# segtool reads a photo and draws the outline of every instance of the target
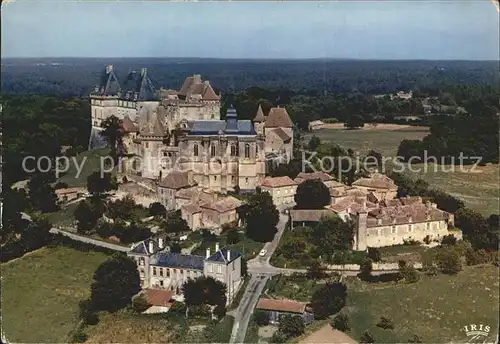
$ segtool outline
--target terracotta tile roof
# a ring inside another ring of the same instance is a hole
[[[158,185],[165,188],[174,189],[179,189],[193,186],[197,185],[195,181],[189,179],[189,172],[181,172],[173,171],[168,174]]]
[[[290,141],[291,140],[291,136],[290,136],[280,127],[278,128],[273,130],[273,131],[282,141],[286,143]]]
[[[333,215],[333,213],[331,210],[327,209],[310,210],[304,209],[294,209],[290,210],[290,212],[291,217],[292,221],[317,222],[319,222],[322,218]]]
[[[421,203],[413,203],[413,204],[398,206],[380,207],[368,212],[367,227],[388,226],[386,225],[401,224],[418,223],[432,221],[446,220],[450,218],[450,214],[446,212],[429,205]]]
[[[181,208],[183,210],[190,214],[193,214],[202,212],[202,210],[197,204],[193,203],[187,203],[189,204],[182,205]]]
[[[367,178],[363,178],[359,179],[352,183],[353,186],[360,186],[377,189],[397,189],[397,187],[392,179],[382,174],[378,173],[374,173],[371,177]]]
[[[86,192],[86,189],[82,187],[71,187],[73,188],[68,188],[56,189],[55,191],[56,195],[64,195],[74,193],[82,193]]]
[[[267,187],[272,187],[270,188],[277,187],[281,187],[293,185],[297,185],[297,183],[293,180],[287,176],[283,176],[279,177],[266,177],[263,181],[261,185]]]
[[[200,207],[215,210],[220,213],[226,212],[231,210],[235,210],[243,204],[243,202],[231,196],[227,196],[220,199],[214,202],[202,203]]]
[[[125,116],[121,124],[122,130],[126,133],[132,132],[136,132],[140,131],[138,129],[130,118],[129,116]]]
[[[347,198],[342,200],[335,204],[329,206],[327,207],[336,213],[347,211],[349,213],[356,213],[361,211],[365,206],[365,210],[369,211],[377,208],[379,206],[376,204],[368,201],[364,198],[360,197],[348,196]]]
[[[301,314],[305,312],[306,307],[306,303],[289,300],[280,300],[272,299],[260,298],[256,307],[256,309],[285,312]]]
[[[264,122],[265,120],[265,118],[261,105],[259,105],[256,115],[253,120],[255,122]]]
[[[207,80],[205,83],[205,88],[202,97],[205,100],[212,101],[216,101],[220,99],[220,98],[215,92]]]
[[[327,181],[331,181],[335,180],[329,175],[321,171],[317,172],[314,172],[310,173],[300,172],[297,176],[295,180],[297,183],[301,183],[306,180],[313,180],[318,179],[322,181],[323,182]],[[338,182],[339,186],[344,186],[343,184],[339,183]]]
[[[149,304],[153,306],[161,306],[165,307],[170,306],[171,303],[169,302],[172,298],[172,291],[166,290],[149,289],[145,289],[144,292],[145,297]]]
[[[266,128],[282,127],[286,127],[290,128],[294,125],[293,124],[285,108],[271,108],[270,112],[266,118],[265,123]]]

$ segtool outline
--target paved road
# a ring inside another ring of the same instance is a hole
[[[61,234],[70,238],[74,240],[95,245],[117,251],[126,252],[130,249],[127,247],[106,242],[79,235],[60,229],[56,228],[53,228],[49,231],[54,234]]]

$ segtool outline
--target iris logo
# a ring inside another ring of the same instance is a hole
[[[465,333],[468,338],[468,343],[487,343],[487,339],[490,333],[491,328],[487,325],[479,324],[471,324],[463,327]]]

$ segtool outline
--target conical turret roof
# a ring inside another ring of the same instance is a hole
[[[259,105],[255,118],[252,120],[255,122],[264,122],[265,120],[265,118],[261,105]]]

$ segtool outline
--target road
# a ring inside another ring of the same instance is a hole
[[[280,238],[283,234],[286,225],[288,221],[288,215],[280,214],[280,218],[277,226],[277,232],[272,241],[265,244],[264,248],[267,252],[265,257],[258,256],[253,259],[248,261],[248,272],[252,275],[243,296],[237,308],[232,313],[235,319],[231,336],[230,343],[243,343],[245,338],[249,321],[255,307],[260,296],[263,291],[267,281],[272,276],[278,274],[281,269],[273,267],[269,264],[269,260],[272,255],[278,246]],[[293,269],[282,269],[291,271],[288,272],[293,272]]]

